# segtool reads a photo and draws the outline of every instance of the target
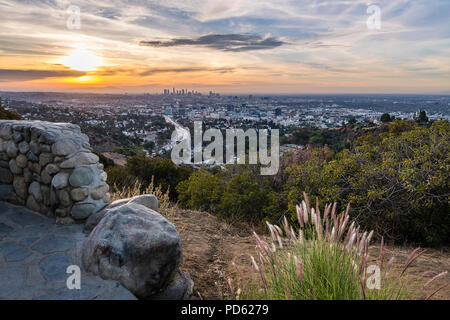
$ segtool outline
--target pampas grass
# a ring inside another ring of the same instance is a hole
[[[233,264],[239,276],[238,283],[234,284],[228,280],[236,299],[254,299],[345,300],[387,300],[406,299],[411,297],[403,276],[411,264],[426,251],[418,248],[409,255],[400,273],[394,275],[391,271],[395,260],[392,256],[384,267],[385,253],[384,239],[381,240],[380,252],[375,262],[369,255],[369,248],[374,232],[363,232],[354,221],[350,221],[349,204],[343,213],[336,213],[337,203],[326,205],[322,214],[317,201],[314,209],[310,204],[308,196],[304,193],[304,201],[296,207],[298,232],[283,219],[281,228],[266,222],[270,233],[270,240],[266,242],[254,232],[258,259],[251,257],[254,275],[251,280],[245,281],[239,269]],[[445,284],[426,298],[429,298],[449,284]],[[446,274],[442,273],[430,280],[426,285]],[[368,284],[382,283],[378,289]]]

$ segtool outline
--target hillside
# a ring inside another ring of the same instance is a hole
[[[189,272],[195,284],[193,299],[214,299],[231,298],[227,282],[228,277],[235,278],[236,273],[232,265],[232,261],[238,266],[244,275],[250,276],[252,272],[250,260],[250,255],[255,255],[255,240],[252,235],[252,228],[248,225],[234,225],[223,222],[208,213],[188,210],[178,210],[178,212],[170,218],[180,232],[183,243],[183,250],[184,260],[182,268]],[[450,269],[450,256],[447,249],[427,249],[426,253],[417,259],[404,275],[411,285],[411,289],[414,299],[423,299],[429,293],[437,289],[439,285],[449,280],[450,276],[446,274],[446,279],[430,284],[424,291],[423,286],[431,277],[423,272],[431,271],[442,272]],[[387,246],[387,255],[396,257],[393,270],[399,270],[410,253],[415,248],[396,246]],[[450,289],[448,286],[436,294],[432,299],[450,299]],[[371,256],[378,256],[379,246],[370,246]],[[264,230],[258,230],[257,234],[261,234]]]

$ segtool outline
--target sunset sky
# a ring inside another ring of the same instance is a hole
[[[204,92],[211,90],[228,93],[450,93],[450,0],[386,0],[373,3],[355,0],[312,1],[294,0],[155,0],[72,1],[28,0],[18,1],[0,0],[0,91],[41,91],[159,93],[165,88],[177,87]],[[372,30],[367,27],[367,8],[371,3],[381,7],[381,28]],[[68,10],[70,6],[80,7],[80,29],[69,28],[66,23],[73,17]]]

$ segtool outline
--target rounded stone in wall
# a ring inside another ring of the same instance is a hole
[[[27,158],[24,154],[21,154],[16,157],[16,164],[21,168],[26,168],[28,163],[28,159]]]
[[[41,186],[42,201],[45,206],[50,206],[51,202],[50,197],[50,188],[48,186],[42,185]]]
[[[50,153],[41,153],[39,157],[39,164],[42,168],[53,161],[53,155]]]
[[[92,153],[84,152],[80,152],[75,155],[69,159],[64,161],[60,165],[61,168],[73,168],[77,166],[78,165],[85,165],[94,164],[98,162],[99,160],[98,156]]]
[[[45,168],[43,171],[42,169],[41,175],[41,179],[44,184],[50,184],[52,180],[52,177],[51,176]]]
[[[27,152],[27,159],[32,162],[38,162],[39,160],[39,158],[33,153],[34,152],[30,150],[30,151]]]
[[[71,215],[74,219],[79,220],[83,220],[87,218],[93,213],[96,208],[96,205],[92,203],[82,203],[78,204],[74,204],[71,210]]]
[[[90,191],[92,192],[90,193],[93,200],[98,200],[102,199],[109,190],[109,186],[107,184],[100,186]]]
[[[41,202],[42,200],[41,186],[40,185],[38,182],[35,181],[31,183],[28,189],[28,193],[34,197],[37,202]]]
[[[9,141],[7,144],[6,148],[6,152],[9,157],[14,158],[17,156],[18,150],[17,146],[16,145],[13,141]]]
[[[39,212],[41,208],[40,205],[32,195],[29,195],[26,202],[26,207],[34,211]]]
[[[69,182],[71,186],[76,187],[86,186],[90,184],[93,180],[93,172],[91,168],[87,167],[79,167],[74,170],[73,171],[69,179]]]
[[[67,207],[71,205],[71,200],[69,194],[66,190],[59,190],[57,193],[60,203],[65,207]]]
[[[73,201],[81,201],[85,200],[88,196],[89,195],[89,191],[88,188],[76,188],[71,190],[71,197]]]
[[[60,169],[57,165],[53,164],[48,164],[46,167],[46,171],[51,175],[56,173],[60,171]]]
[[[28,194],[28,189],[26,181],[25,183],[25,178],[20,176],[15,176],[13,182],[13,186],[16,193],[20,198],[25,199],[27,198]]]
[[[58,156],[65,156],[76,152],[79,151],[80,147],[71,139],[66,138],[66,139],[59,140],[54,143],[52,147],[52,153]]]
[[[68,184],[69,174],[67,173],[57,173],[53,178],[51,183],[54,188],[59,189],[65,188]]]
[[[0,136],[2,139],[9,140],[12,138],[12,131],[11,127],[7,126],[3,126],[1,127],[0,128]]]
[[[9,167],[11,172],[15,175],[22,175],[22,168],[20,168],[17,164],[15,159],[11,159],[9,162]]]
[[[13,138],[12,136],[14,142],[17,143],[21,142],[23,139],[23,135],[19,132],[15,131],[13,134]]]
[[[18,146],[20,153],[25,154],[30,150],[29,144],[25,141],[24,141],[20,143],[19,144]]]
[[[39,143],[33,140],[33,141],[30,142],[29,146],[34,155],[39,155],[40,153],[40,147]]]
[[[33,175],[31,171],[27,168],[26,168],[24,169],[23,170],[23,176],[25,180],[25,182],[30,183],[32,181],[33,177]]]

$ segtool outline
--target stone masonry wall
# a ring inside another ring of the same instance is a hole
[[[106,183],[107,176],[99,159],[92,151],[87,136],[81,132],[79,126],[67,123],[55,123],[39,121],[26,121],[0,120],[0,201],[6,201],[25,206],[34,211],[54,217],[62,223],[71,223],[77,220],[84,220],[94,213],[102,209],[110,202],[109,187]]]

